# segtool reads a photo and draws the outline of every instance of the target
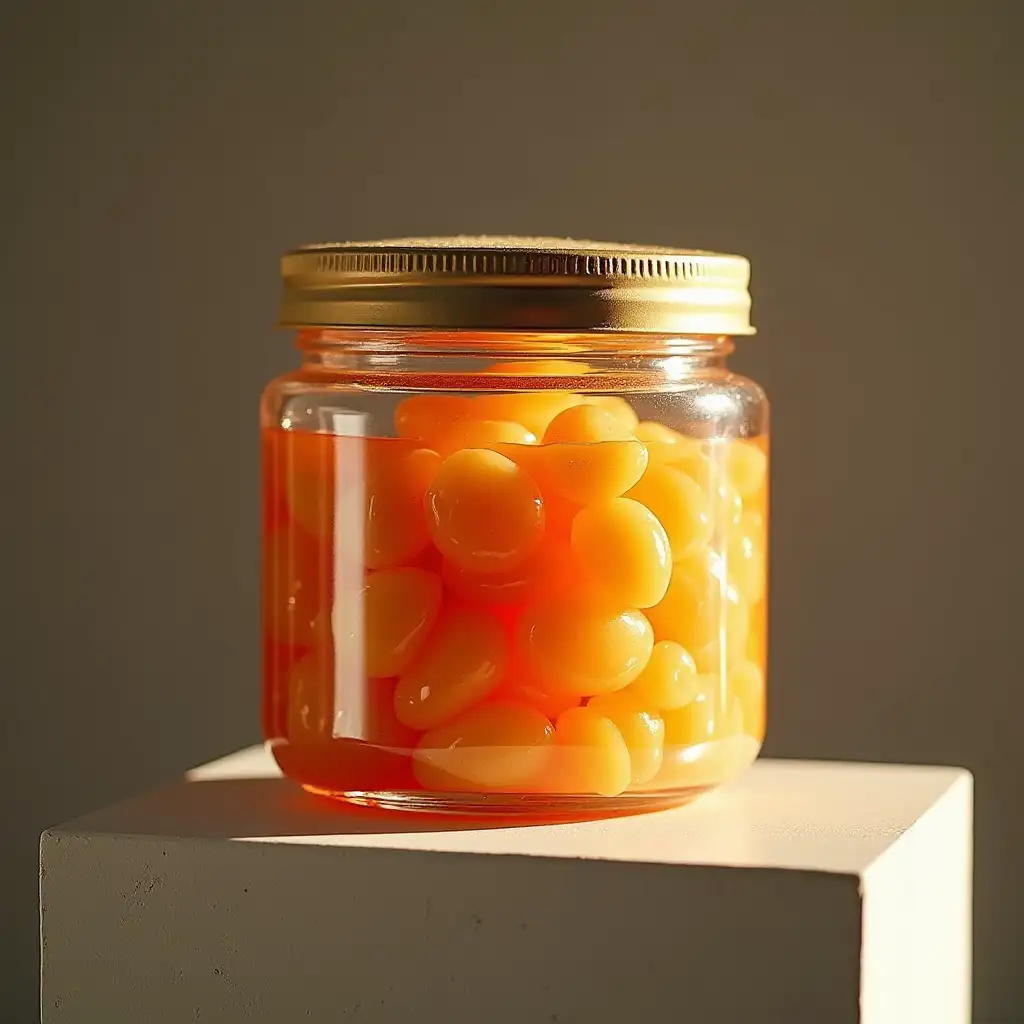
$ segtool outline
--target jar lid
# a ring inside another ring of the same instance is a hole
[[[297,328],[380,328],[560,332],[603,331],[701,335],[753,335],[750,319],[749,262],[741,256],[691,250],[564,239],[481,236],[459,236],[309,245],[282,256],[283,293],[279,325]]]

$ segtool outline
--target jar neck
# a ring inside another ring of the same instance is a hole
[[[516,375],[547,377],[554,362],[561,365],[556,376],[568,372],[573,363],[585,374],[659,373],[674,379],[723,368],[735,345],[731,336],[679,336],[600,333],[576,334],[511,334],[439,331],[333,330],[319,329],[300,331],[295,342],[303,357],[303,371],[316,374],[349,373],[422,373],[430,371],[471,375],[487,371],[496,364],[514,363]]]

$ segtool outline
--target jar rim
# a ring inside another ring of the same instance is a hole
[[[294,328],[383,328],[552,332],[689,334],[741,336],[755,333],[750,321],[749,262],[742,256],[698,250],[565,239],[504,236],[453,236],[307,245],[286,253],[281,260],[283,287],[279,325]]]

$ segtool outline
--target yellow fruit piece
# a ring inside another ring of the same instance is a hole
[[[555,746],[547,787],[555,792],[569,794],[596,794],[609,797],[620,795],[630,783],[631,765],[629,750],[620,732],[608,718],[587,707],[569,709],[559,716],[555,728]]]
[[[674,562],[691,556],[711,539],[712,527],[708,496],[693,479],[683,472],[669,465],[650,465],[638,483],[625,495],[648,507],[662,524],[668,536]]]
[[[558,595],[539,601],[525,610],[519,622],[518,635],[519,652],[526,668],[548,692],[589,696],[625,688],[642,672],[650,657],[653,646],[652,626],[642,613],[634,609],[625,609],[590,597]]]
[[[672,641],[662,641],[655,644],[649,662],[641,674],[628,688],[641,701],[659,710],[677,709],[694,700],[698,692],[697,672],[694,660],[682,645]]]
[[[363,586],[364,618],[364,651],[365,675],[372,677],[386,677],[398,675],[410,666],[422,647],[439,614],[442,598],[442,583],[437,575],[418,568],[406,567],[381,570],[368,575]]]
[[[417,730],[435,729],[488,696],[501,682],[508,665],[508,646],[500,623],[494,616],[477,609],[455,609],[443,615],[428,638],[424,649],[411,668],[400,676],[394,695],[396,716],[402,724]]]
[[[440,467],[427,490],[424,506],[429,532],[436,546],[444,556],[465,569],[482,572],[496,572],[511,569],[525,561],[539,546],[544,534],[544,509],[539,489],[530,475],[502,454],[485,449],[465,449],[450,456]]]
[[[740,702],[721,686],[717,677],[700,675],[698,685],[699,692],[696,698],[681,708],[662,712],[665,728],[665,747],[687,747],[734,735],[742,730],[743,720]]]
[[[626,440],[630,436],[629,431],[623,430],[615,413],[595,404],[584,403],[571,406],[558,414],[550,423],[543,436],[543,444],[576,443],[592,443],[606,441]]]
[[[448,791],[487,791],[529,788],[547,768],[554,736],[554,728],[545,716],[533,708],[520,704],[496,700],[471,709],[452,721],[423,735],[414,753],[414,771],[417,779],[426,789]]]
[[[541,471],[550,482],[551,488],[566,500],[580,506],[623,495],[641,479],[648,464],[647,450],[640,441],[623,440],[584,444],[545,444],[539,448]]]
[[[446,588],[456,597],[469,603],[488,605],[521,605],[533,600],[570,579],[575,567],[569,549],[563,544],[557,544],[545,539],[535,552],[524,562],[510,569],[487,573],[469,570],[448,559],[443,563],[441,578]]]
[[[724,782],[736,776],[754,760],[760,747],[760,741],[744,733],[743,711],[740,700],[718,677],[700,676],[700,691],[696,699],[680,709],[663,713],[665,725],[665,744],[662,768],[656,779],[659,786],[703,788]]]
[[[748,654],[750,646],[749,637],[746,646],[735,646],[731,649],[727,649],[724,656],[719,642],[715,641],[694,652],[694,662],[699,676],[723,678],[729,677],[742,664],[747,661],[762,663],[763,659],[759,654]]]
[[[409,754],[419,740],[419,733],[401,724],[396,717],[394,707],[394,694],[398,680],[386,678],[365,680],[363,724],[358,738],[387,749],[394,753]]]
[[[744,650],[749,632],[749,608],[726,577],[719,558],[712,552],[704,548],[699,554],[676,564],[664,599],[657,605],[645,610],[658,640],[674,640],[692,653],[716,642],[724,644],[730,656]]]
[[[472,400],[475,417],[483,419],[513,421],[521,424],[538,438],[542,437],[553,419],[560,413],[579,401],[579,396],[572,392],[564,391],[538,391],[534,392],[490,394],[482,395]]]
[[[643,704],[630,686],[624,691],[592,697],[587,704],[587,708],[609,719],[619,731],[629,751],[631,767],[631,783],[637,786],[650,781],[660,769],[663,757],[665,728],[663,720],[656,710]]]
[[[744,500],[752,498],[763,488],[766,479],[768,459],[766,453],[754,443],[745,441],[734,441],[728,447],[725,461],[729,476],[736,490]]]
[[[661,523],[647,507],[629,498],[615,498],[584,507],[575,517],[571,530],[572,551],[581,567],[613,597],[627,607],[647,608],[658,603],[665,596],[672,570],[671,551],[667,535]]]
[[[568,545],[571,523],[581,505],[564,496],[557,484],[555,470],[549,467],[551,452],[562,445],[551,448],[535,445],[496,443],[492,447],[522,468],[533,480],[541,493],[545,512],[545,539]],[[575,451],[580,451],[580,446],[572,446]]]
[[[728,688],[738,702],[741,709],[742,726],[744,731],[759,740],[763,740],[765,732],[765,703],[766,699],[765,676],[760,667],[752,661],[744,660],[739,662],[730,670],[727,682]]]
[[[644,443],[648,450],[651,464],[656,465],[671,463],[683,457],[699,454],[701,450],[701,443],[678,432],[662,424],[652,421],[642,421],[632,430],[635,437]]]
[[[742,652],[742,648],[735,647],[731,650],[727,649],[723,657],[721,642],[715,640],[696,650],[693,656],[698,673],[703,676],[722,676],[727,672],[729,667]]]
[[[433,444],[443,459],[463,448],[485,448],[495,450],[498,444],[536,445],[537,437],[520,423],[504,420],[462,419],[436,432],[433,438]]]
[[[743,501],[728,474],[726,466],[726,449],[720,442],[709,446],[707,451],[691,452],[674,461],[673,465],[696,481],[707,494],[713,531],[728,530],[739,522],[743,511]]]
[[[706,492],[710,494],[712,486],[725,476],[725,469],[722,460],[714,461],[704,449],[687,449],[687,450],[678,454],[671,464],[678,470],[691,477]]]
[[[496,695],[497,699],[507,700],[527,705],[539,711],[553,722],[565,711],[580,705],[581,698],[574,694],[548,692],[524,670],[514,668],[510,673],[509,681],[501,687]]]
[[[662,767],[653,784],[660,790],[669,789],[685,789],[699,792],[710,787],[719,785],[737,777],[756,759],[761,743],[751,736],[738,732],[722,739],[694,747],[666,745]]]
[[[767,563],[763,525],[757,513],[745,513],[737,524],[729,533],[725,549],[725,563],[729,578],[733,580],[740,595],[751,605],[759,603],[765,595],[767,579]]]
[[[415,395],[400,402],[395,411],[395,428],[399,437],[417,439],[430,439],[440,431],[448,429],[454,422],[471,416],[475,410],[472,400],[465,397],[445,395]]]
[[[639,423],[638,417],[629,402],[619,396],[587,396],[582,399],[584,403],[597,406],[612,414],[621,436],[626,437],[633,435]]]
[[[530,474],[535,480],[542,490],[544,468],[543,447],[536,444],[524,444],[500,441],[492,442],[491,450],[503,455]]]
[[[394,679],[356,679],[342,678],[341,692],[337,693],[334,667],[331,658],[310,654],[295,663],[286,681],[289,719],[288,736],[292,742],[305,744],[362,741],[407,754],[416,744],[420,734],[398,723],[393,707]],[[356,687],[360,691],[357,696],[345,687]]]
[[[412,560],[425,549],[429,541],[429,534],[423,514],[424,496],[428,485],[441,466],[440,457],[430,449],[396,450],[395,457],[375,457],[368,460],[366,476],[367,497],[364,545],[364,562],[369,569],[379,569],[397,566]]]
[[[512,568],[495,573],[475,572],[449,560],[444,560],[441,575],[445,588],[457,598],[472,604],[495,605],[515,605],[524,603],[532,596],[536,585],[534,559],[539,556],[534,555],[526,562]]]

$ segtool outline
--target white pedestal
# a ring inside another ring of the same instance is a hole
[[[50,830],[41,841],[42,1022],[129,1023],[338,1021],[459,1024],[630,1024],[641,1021],[790,1024],[964,1024],[969,1020],[972,779],[958,769],[834,763],[760,761],[743,779],[680,810],[585,824],[505,828],[466,823],[443,831],[429,817],[390,817],[320,802],[282,779],[263,750],[255,747],[192,772],[181,783]]]

